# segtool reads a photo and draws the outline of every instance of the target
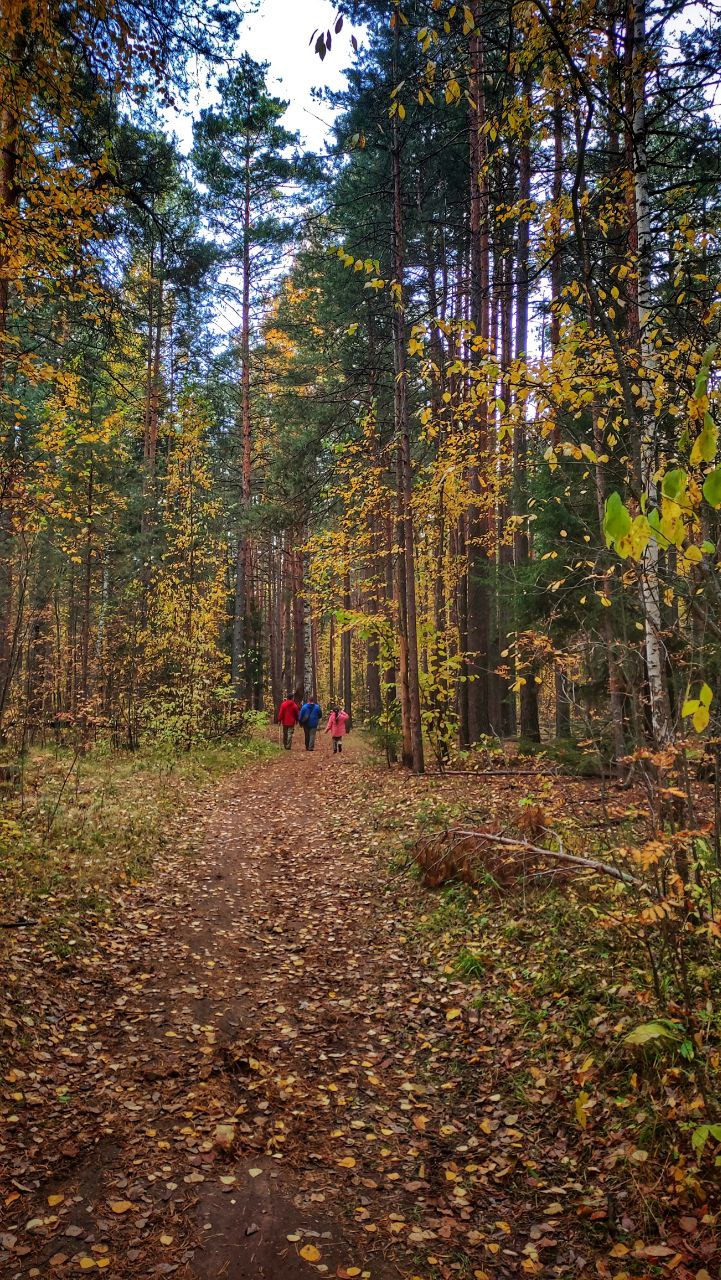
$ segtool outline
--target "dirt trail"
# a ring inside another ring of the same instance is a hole
[[[480,1140],[463,1132],[453,1109],[466,1085],[455,1073],[444,980],[417,964],[403,931],[402,905],[382,881],[367,810],[380,796],[384,773],[364,760],[356,738],[342,757],[331,757],[325,740],[309,755],[297,739],[292,751],[234,776],[219,788],[197,860],[172,855],[153,883],[127,890],[118,921],[95,945],[56,967],[29,997],[27,1061],[10,1083],[22,1099],[6,1147],[9,1196],[0,1244],[0,1272],[6,1276],[70,1275],[98,1269],[115,1278],[163,1276],[292,1279],[314,1274],[389,1277],[457,1273],[436,1268],[435,1250],[472,1243],[478,1211],[461,1172]],[[483,1195],[483,1221],[506,1218],[505,1192],[493,1190]],[[16,981],[33,968],[32,939],[15,955]],[[505,1222],[493,1229],[506,1247]],[[511,1272],[519,1255],[507,1249]]]
[[[369,1280],[490,1280],[649,1277],[648,1259],[667,1259],[676,1280],[709,1280],[704,1264],[718,1255],[716,1230],[689,1235],[689,1213],[659,1238],[622,1171],[629,1147],[614,1113],[588,1130],[574,1122],[576,1101],[594,1057],[563,1013],[575,982],[554,970],[539,1004],[535,979],[550,953],[530,914],[503,917],[484,942],[484,915],[497,909],[493,896],[481,889],[468,917],[460,889],[440,896],[391,868],[389,844],[403,835],[413,838],[436,802],[503,812],[518,802],[518,779],[504,776],[491,792],[475,779],[422,780],[377,764],[353,735],[343,757],[331,757],[326,739],[309,755],[301,745],[232,775],[188,818],[179,818],[176,843],[158,863],[152,880],[119,893],[112,922],[89,906],[76,924],[78,947],[61,956],[41,930],[17,932],[7,960],[7,1036],[0,997],[0,1034],[12,1050],[0,1070],[0,1277],[67,1278],[102,1270],[112,1280],[299,1280],[316,1275]],[[596,1043],[614,1046],[601,1068],[608,1073],[619,1030],[601,1011],[589,1023]],[[564,799],[578,805],[585,784],[563,781]],[[470,953],[461,931],[468,919]],[[196,855],[186,854],[192,829]],[[469,973],[457,961],[469,954]]]

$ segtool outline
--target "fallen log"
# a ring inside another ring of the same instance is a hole
[[[651,896],[649,888],[644,881],[612,865],[599,860],[586,858],[539,846],[523,840],[503,836],[481,830],[465,830],[457,828],[450,828],[449,833],[464,838],[472,838],[492,842],[522,853],[530,853],[604,874]]]
[[[542,769],[522,770],[511,768],[500,768],[481,771],[469,770],[458,770],[428,771],[419,776],[430,778],[440,778],[456,776],[465,776],[479,778],[494,776],[532,777],[537,776],[569,776],[561,774],[558,770],[549,768]]]

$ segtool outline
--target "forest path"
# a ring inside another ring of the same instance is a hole
[[[294,1280],[313,1275],[391,1277],[482,1275],[482,1262],[493,1261],[493,1276],[517,1274],[523,1256],[510,1233],[510,1197],[504,1182],[522,1143],[484,1055],[490,1052],[459,1010],[462,984],[425,964],[412,940],[413,908],[380,852],[372,827],[388,787],[403,786],[401,804],[417,804],[427,783],[399,779],[368,759],[354,734],[339,758],[321,734],[314,754],[304,752],[298,733],[291,751],[237,773],[222,783],[204,820],[200,856],[171,852],[154,881],[127,889],[115,922],[97,946],[67,963],[35,999],[37,1038],[22,1088],[42,1095],[36,1122],[17,1129],[9,1167],[17,1190],[0,1248],[5,1276],[68,1275],[99,1269],[118,1280],[174,1274],[184,1280]],[[481,1098],[499,1133],[491,1152],[480,1115]],[[514,1050],[509,1046],[493,1065],[505,1075]]]

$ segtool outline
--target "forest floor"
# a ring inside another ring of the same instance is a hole
[[[117,1279],[174,1275],[180,1280],[301,1280],[314,1274],[371,1278],[662,1276],[711,1280],[721,1258],[716,1216],[705,1194],[681,1186],[690,1159],[656,1158],[653,1127],[667,1120],[632,1062],[619,1062],[619,1031],[637,1021],[649,997],[635,979],[615,973],[606,938],[588,947],[588,927],[563,886],[513,907],[462,885],[432,893],[407,868],[412,839],[480,797],[474,779],[414,779],[384,769],[353,734],[342,757],[331,757],[325,738],[311,755],[301,745],[232,773],[181,820],[193,836],[159,854],[153,876],[117,889],[112,913],[78,926],[71,950],[38,930],[18,928],[6,936],[11,998],[3,1024],[9,1053],[3,1072],[0,1171],[4,1176],[0,1271],[6,1277],[64,1277],[97,1270]],[[538,777],[545,804],[564,804],[591,829],[600,823],[598,784],[564,781],[558,791]],[[519,778],[496,781],[493,803],[518,803]],[[633,800],[624,794],[609,821],[624,822]]]

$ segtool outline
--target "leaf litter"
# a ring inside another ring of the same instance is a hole
[[[645,1239],[645,1224],[605,1189],[617,1152],[587,1137],[593,1116],[593,1061],[576,1071],[575,1103],[566,1108],[556,1066],[518,1039],[506,1009],[521,976],[498,969],[487,978],[501,999],[481,1016],[470,1007],[467,984],[450,965],[439,964],[418,926],[418,885],[390,873],[378,832],[412,830],[426,783],[387,773],[365,759],[355,748],[340,761],[297,751],[230,777],[203,815],[199,857],[169,851],[153,882],[121,890],[113,917],[94,930],[78,919],[81,947],[61,957],[39,938],[14,938],[7,959],[11,999],[3,1012],[5,1040],[3,1164],[6,1170],[0,1262],[7,1276],[68,1276],[97,1269],[112,1277],[286,1277],[320,1274],[371,1278],[551,1276],[696,1276],[718,1261],[699,1203],[672,1240]],[[443,783],[451,799],[471,783]]]

